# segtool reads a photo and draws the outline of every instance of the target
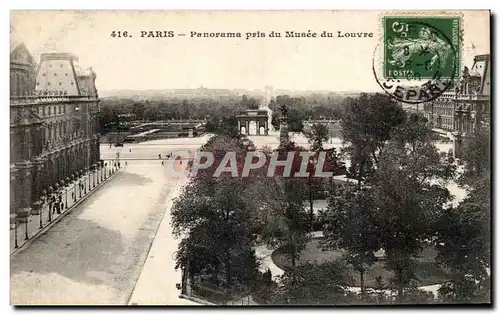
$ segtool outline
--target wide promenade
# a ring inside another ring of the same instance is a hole
[[[158,160],[156,151],[164,152],[174,148],[196,150],[206,139],[185,139],[185,145],[178,143],[171,145],[168,140],[160,140],[151,145],[146,144],[145,148],[153,146],[156,150],[141,151],[142,144],[122,148],[130,159],[125,167],[109,182],[90,196],[86,200],[43,235],[33,241],[30,245],[11,260],[11,304],[17,305],[70,304],[113,305],[125,305],[129,302],[160,224],[165,217],[167,226],[169,219],[168,211],[174,189],[180,183],[180,179],[168,176],[166,167],[162,167]],[[168,244],[169,269],[173,269],[174,264],[172,254],[178,243],[169,235],[161,234],[166,238],[163,242]],[[104,159],[112,159],[116,154],[116,149],[102,146],[100,156]],[[171,290],[164,295],[173,296],[176,280],[172,279],[171,283],[163,286]],[[171,274],[172,270],[165,270]]]

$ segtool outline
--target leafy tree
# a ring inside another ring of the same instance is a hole
[[[310,145],[310,150],[314,152],[318,152],[323,150],[323,143],[327,142],[329,138],[329,134],[327,125],[319,123],[315,124],[313,124],[310,131],[304,133]]]
[[[331,148],[327,150],[324,150],[323,143],[327,141],[329,137],[328,128],[325,124],[313,124],[310,131],[305,134],[310,144],[310,150],[314,153],[309,160],[308,169],[309,176],[307,184],[309,193],[308,195],[309,199],[309,213],[311,228],[312,230],[314,218],[313,207],[316,192],[319,190],[325,190],[325,186],[327,186],[331,189],[333,185],[333,177],[329,179],[319,178],[315,177],[315,174],[318,167],[322,167],[321,171],[326,172],[332,172],[334,176],[344,172],[344,164],[341,160],[335,148]],[[325,163],[322,165],[316,165],[319,159],[319,155],[323,152],[325,155]]]
[[[452,280],[441,287],[440,294],[443,300],[458,303],[491,302],[490,294],[491,242],[490,236],[491,232],[491,217],[490,178],[487,172],[482,178],[475,178],[474,186],[470,190],[468,196],[455,208],[449,207],[437,223],[438,236],[436,240],[436,248],[438,252],[437,260],[451,270]]]
[[[176,237],[183,237],[177,257],[177,266],[186,270],[192,277],[207,271],[218,285],[220,277],[224,277],[224,287],[243,286],[250,286],[258,266],[255,255],[251,248],[260,222],[256,219],[261,203],[253,203],[255,190],[253,186],[239,178],[234,178],[227,176],[218,177],[208,176],[214,172],[213,168],[198,173],[188,185],[173,206],[171,213],[172,218],[173,232]],[[220,164],[219,156],[229,151],[236,152],[239,165],[246,152],[253,148],[251,143],[243,143],[240,139],[228,136],[216,135],[205,144],[202,150],[212,152]]]
[[[290,177],[282,177],[283,169],[277,170],[275,178],[267,178],[267,180],[276,182],[274,185],[265,185],[268,187],[278,187],[274,191],[273,196],[278,202],[275,206],[276,211],[272,212],[274,217],[269,218],[267,227],[263,234],[264,240],[270,245],[282,247],[286,256],[291,260],[292,266],[294,268],[300,252],[304,250],[308,240],[308,223],[307,216],[304,205],[304,201],[307,200],[304,178],[292,176],[299,171],[301,163],[299,152],[303,151],[303,148],[295,146],[294,142],[289,142],[278,152],[279,156],[278,159],[282,160],[286,159],[287,152],[295,152],[294,159],[292,163]]]
[[[337,188],[329,199],[328,207],[324,214],[323,220],[326,222],[324,228],[324,234],[325,238],[322,243],[323,249],[341,249],[345,250],[344,258],[349,262],[360,275],[361,287],[362,296],[365,294],[364,276],[367,268],[377,260],[373,253],[382,247],[380,231],[374,213],[373,197],[369,188],[358,189],[355,185],[351,185],[347,184]]]
[[[144,118],[144,114],[145,106],[143,103],[135,102],[132,108],[132,112],[135,116],[139,120]]]
[[[280,281],[280,286],[276,289],[275,300],[275,304],[301,304],[310,305],[321,304],[325,305],[340,304],[349,304],[351,300],[347,293],[347,289],[350,278],[346,267],[339,262],[327,262],[329,263],[317,264],[307,263],[290,270],[286,270]]]
[[[354,165],[353,169],[357,169],[356,176],[359,182],[366,176],[366,166],[372,162],[377,167],[383,149],[390,137],[394,127],[402,124],[405,120],[405,113],[400,105],[393,99],[387,95],[379,93],[371,94],[363,94],[356,98],[347,98],[341,123],[343,140],[348,144],[346,152],[351,156],[351,164]]]
[[[302,132],[304,127],[303,122],[305,118],[301,112],[296,109],[292,108],[289,112],[289,117],[288,121],[289,131],[294,132]]]
[[[181,244],[180,251],[177,258],[179,267],[190,267],[189,272],[199,273],[209,265],[215,271],[214,277],[218,278],[219,274],[225,275],[225,285],[230,287],[236,283],[247,283],[251,277],[256,265],[255,257],[250,250],[253,239],[249,209],[238,193],[242,188],[235,188],[236,183],[226,179],[218,183],[217,189],[209,192],[201,190],[203,186],[196,182],[192,183],[175,203],[171,213],[175,236],[188,235]]]
[[[415,117],[409,117],[405,124],[397,128],[394,132],[393,140],[385,146],[384,151],[380,156],[377,170],[367,184],[372,187],[374,199],[373,198],[375,222],[379,225],[382,245],[386,253],[386,268],[393,271],[395,275],[393,281],[398,291],[398,300],[402,302],[404,295],[404,289],[411,286],[411,281],[415,280],[413,259],[417,256],[435,234],[434,225],[442,212],[443,207],[451,200],[450,192],[444,187],[448,166],[445,155],[439,153],[429,137],[430,133],[427,126]]]
[[[258,100],[252,97],[249,98],[246,94],[242,96],[241,105],[247,109],[257,109],[259,108],[259,104]]]
[[[273,112],[272,117],[271,123],[275,130],[279,130],[280,128],[279,114],[275,112]]]
[[[465,170],[460,179],[460,183],[468,185],[473,184],[476,180],[480,179],[490,173],[491,167],[490,154],[491,156],[491,140],[490,142],[491,132],[488,125],[480,125],[475,131],[466,137],[462,148],[461,157],[465,165]]]
[[[219,121],[217,117],[215,116],[209,116],[207,119],[206,128],[207,132],[215,133],[217,130],[219,123]]]
[[[283,179],[281,195],[277,195],[275,198],[281,201],[281,213],[269,219],[268,225],[263,235],[265,241],[272,246],[277,246],[282,248],[285,256],[291,260],[292,269],[296,267],[296,262],[299,257],[300,252],[304,250],[309,238],[307,234],[307,217],[304,205],[304,201],[305,197],[303,191],[303,185],[300,181],[293,179]]]

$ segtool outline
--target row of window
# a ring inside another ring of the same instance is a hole
[[[34,76],[32,76],[28,73],[16,71],[11,71],[10,86],[10,96],[24,96],[29,94],[34,91]]]
[[[436,108],[435,114],[437,114],[445,116],[453,116],[454,110],[453,108]]]
[[[63,85],[63,83],[64,82],[60,81],[58,83],[59,86]],[[52,83],[49,81],[48,83],[47,81],[47,86],[51,86]],[[36,85],[39,86],[40,84],[40,82],[36,82]],[[72,81],[69,83],[72,85],[74,85],[74,82]]]
[[[46,73],[42,73],[42,76],[47,76],[47,74]],[[57,74],[58,73],[54,72],[54,76],[57,76]],[[64,73],[65,76],[68,76],[68,73]]]
[[[66,112],[66,106],[61,104],[57,105],[41,106],[38,109],[38,115],[41,116],[48,116],[52,115],[65,114]]]

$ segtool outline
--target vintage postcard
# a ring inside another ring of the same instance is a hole
[[[491,99],[490,12],[486,10],[464,11],[10,11],[10,292],[12,305],[98,305],[271,306],[420,305],[453,304],[491,305]]]

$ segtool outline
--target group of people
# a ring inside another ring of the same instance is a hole
[[[163,166],[164,164],[164,160],[162,160],[162,158],[162,154],[158,154],[158,158],[163,161],[161,161],[161,165]],[[166,159],[170,159],[172,155],[172,153],[170,153],[166,155]],[[182,165],[182,160],[181,163]]]
[[[58,213],[56,214],[61,214],[61,210],[64,209],[64,204],[62,200],[62,195],[60,195],[57,197],[56,198],[56,194],[52,194],[49,198],[49,202],[48,200],[49,206],[49,211],[52,211],[53,214]]]

